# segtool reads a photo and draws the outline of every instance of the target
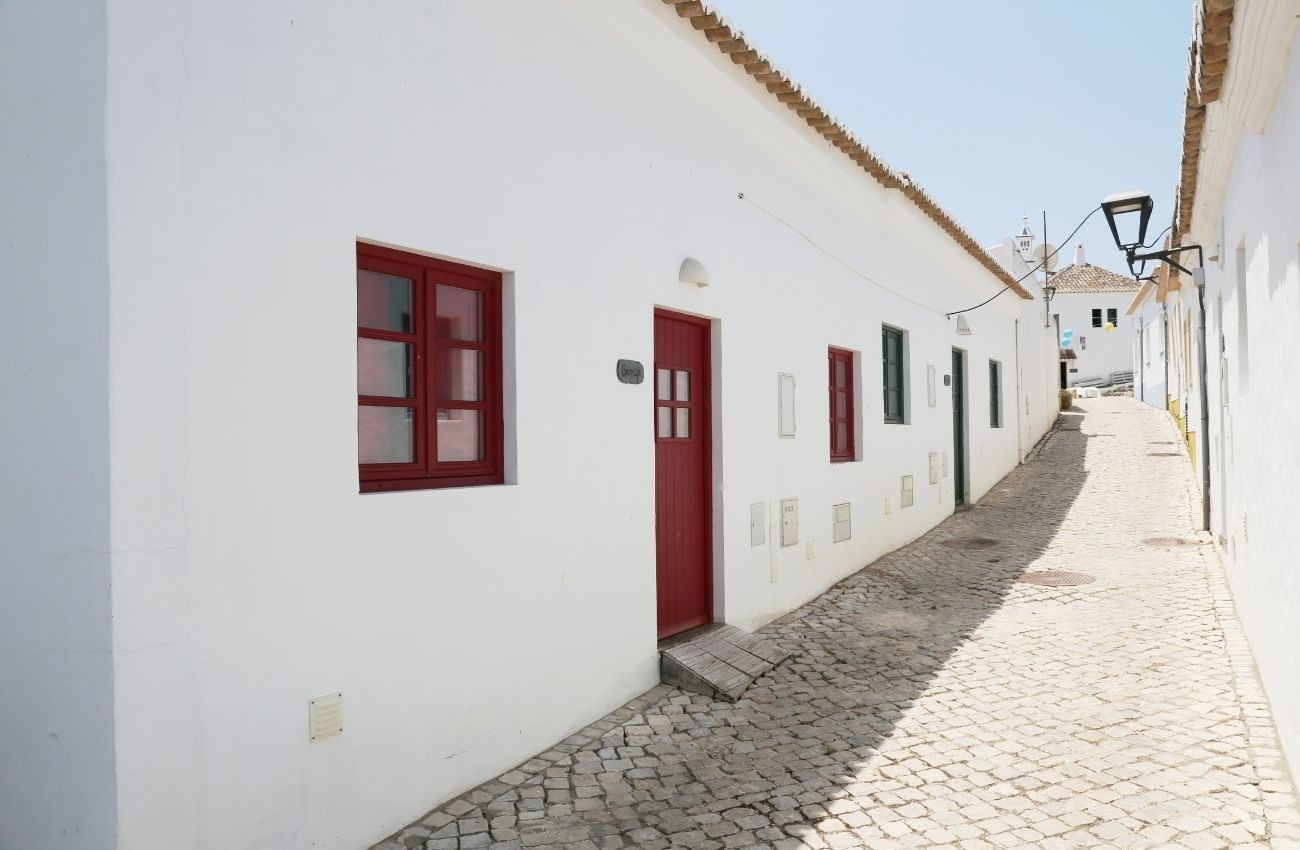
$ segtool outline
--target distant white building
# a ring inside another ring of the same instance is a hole
[[[1145,280],[1125,310],[1126,321],[1130,326],[1128,337],[1131,341],[1132,365],[1134,376],[1134,397],[1160,409],[1167,409],[1168,364],[1166,358],[1166,315],[1164,303],[1164,291],[1157,282]],[[1167,278],[1167,270],[1163,266],[1158,274],[1162,278]]]
[[[1072,354],[1067,373],[1067,386],[1095,380],[1109,380],[1117,373],[1128,373],[1132,368],[1132,353],[1128,331],[1131,320],[1125,314],[1140,286],[1132,279],[1086,262],[1082,243],[1075,246],[1074,263],[1057,271],[1051,278],[1056,290],[1050,309],[1058,316],[1061,333],[1072,332],[1068,349]]]

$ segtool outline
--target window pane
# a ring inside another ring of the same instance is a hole
[[[676,422],[674,437],[678,438],[690,438],[690,408],[675,408]]]
[[[656,434],[657,438],[667,439],[672,437],[672,407],[657,407],[657,423]]]
[[[478,401],[483,399],[481,352],[472,350],[460,349],[436,348],[435,353],[435,397],[439,400],[455,400]]]
[[[848,449],[848,427],[846,423],[841,422],[836,424],[834,450],[838,452],[846,452]]]
[[[414,409],[404,407],[390,407],[360,406],[358,420],[359,458],[360,464],[388,463],[408,463],[414,461],[413,429]]]
[[[671,376],[671,370],[661,368],[656,370],[657,392],[656,396],[658,400],[671,400],[672,385]]]
[[[483,423],[480,411],[461,409],[439,409],[437,415],[437,458],[438,462],[459,461],[478,461],[484,459],[484,446]]]
[[[358,338],[358,394],[364,395],[406,398],[411,396],[412,374],[412,348],[410,344],[363,338]]]
[[[358,298],[358,326],[408,333],[413,332],[412,315],[412,281],[406,278],[362,269],[357,270]]]
[[[680,401],[690,401],[690,376],[689,372],[683,371],[675,371],[675,400]]]
[[[847,373],[845,361],[838,359],[834,361],[834,386],[837,388],[842,388],[846,386],[846,381]]]
[[[482,313],[482,294],[476,291],[445,285],[436,285],[436,324],[437,336],[441,338],[474,341],[481,341]]]

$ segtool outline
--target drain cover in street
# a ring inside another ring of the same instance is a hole
[[[1016,578],[1017,583],[1022,583],[1053,587],[1064,587],[1081,585],[1095,582],[1095,577],[1084,573],[1056,570],[1048,570],[1046,571],[1036,571],[1025,573]]]
[[[969,549],[974,549],[987,548],[998,545],[999,541],[994,539],[979,537],[967,537],[963,538],[953,538],[942,541],[942,545],[952,548]]]
[[[1150,546],[1161,547],[1188,546],[1196,545],[1197,541],[1179,537],[1166,536],[1144,538],[1143,543]]]

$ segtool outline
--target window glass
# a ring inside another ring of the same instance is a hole
[[[482,363],[482,353],[475,350],[448,348],[437,348],[435,352],[435,393],[437,400],[478,401],[483,398]]]
[[[363,405],[359,407],[358,425],[359,455],[362,464],[390,463],[411,463],[414,459],[413,423],[415,410],[405,407],[384,407]]]
[[[675,371],[675,400],[680,401],[690,401],[690,374],[686,371]]]
[[[690,438],[690,408],[681,407],[675,409],[676,422],[674,432],[674,437],[679,438]]]
[[[436,288],[436,320],[437,336],[441,338],[471,341],[479,341],[482,337],[482,294],[476,291],[448,285],[438,284]]]
[[[358,326],[405,333],[413,332],[413,294],[412,281],[407,278],[361,269],[357,270],[358,300]]]
[[[363,395],[407,398],[411,396],[412,380],[413,348],[411,344],[366,338],[358,338],[358,394]]]
[[[656,437],[662,439],[668,439],[672,437],[672,407],[661,406],[657,408],[657,420]]]
[[[656,370],[656,376],[657,390],[656,397],[660,400],[671,400],[672,396],[672,374],[671,370],[661,368]]]
[[[480,411],[469,409],[454,409],[440,408],[437,414],[437,459],[442,462],[454,462],[477,461],[483,459],[483,424]]]

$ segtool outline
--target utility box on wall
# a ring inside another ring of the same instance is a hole
[[[797,499],[784,499],[780,501],[781,513],[781,547],[794,546],[798,541],[798,528],[799,520]]]
[[[849,502],[833,506],[833,529],[832,542],[836,543],[851,539],[851,508]]]

